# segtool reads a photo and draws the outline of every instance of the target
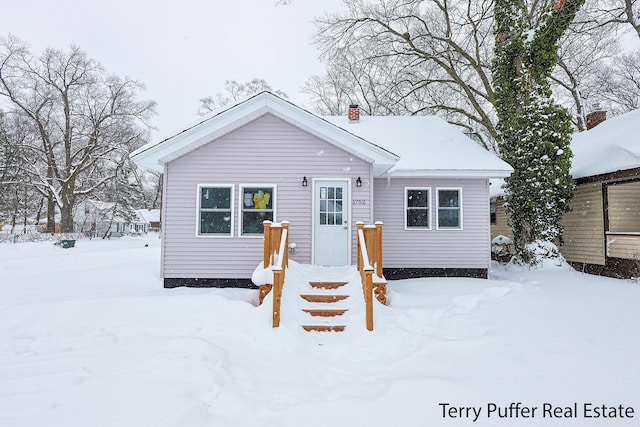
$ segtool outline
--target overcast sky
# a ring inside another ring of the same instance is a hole
[[[174,131],[193,121],[201,98],[223,90],[225,80],[247,81],[256,78],[264,78],[276,89],[284,90],[294,102],[305,103],[306,97],[298,91],[310,75],[323,73],[324,67],[318,60],[318,51],[311,44],[314,28],[310,21],[328,11],[338,11],[342,6],[341,0],[296,0],[285,6],[276,6],[276,0],[113,0],[99,2],[92,0],[17,0],[3,2],[1,36],[13,35],[29,43],[34,54],[39,54],[45,47],[66,48],[73,42],[104,65],[108,71],[142,81],[147,86],[146,97],[157,101],[159,114],[152,123],[159,129],[155,136]]]

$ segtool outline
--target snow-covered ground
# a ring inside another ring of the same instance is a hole
[[[230,289],[164,289],[158,276],[160,251],[157,236],[110,240],[79,240],[75,248],[63,249],[48,242],[0,245],[0,426],[395,426],[631,426],[640,425],[640,284],[585,275],[560,266],[524,272],[495,267],[490,280],[442,278],[399,281],[389,284],[390,306],[375,306],[375,331],[365,331],[363,313],[353,299],[345,333],[305,333],[297,320],[299,308],[290,296],[283,297],[282,327],[270,328],[270,300],[256,308],[257,291]],[[314,269],[314,279],[352,277],[352,269]],[[585,418],[597,413],[590,409],[607,406],[606,415],[623,415],[627,418]],[[292,264],[289,281],[303,274],[303,266]],[[511,418],[499,418],[498,408],[511,412]]]

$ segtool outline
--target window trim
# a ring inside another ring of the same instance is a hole
[[[234,203],[235,191],[234,184],[222,183],[203,183],[201,184],[197,184],[196,197],[196,214],[195,235],[199,238],[234,238],[234,220],[235,216],[234,207]],[[201,188],[230,188],[230,197],[231,225],[229,234],[218,234],[206,233],[204,234],[200,232],[201,212]]]
[[[436,229],[439,230],[454,231],[458,231],[463,230],[463,191],[462,187],[436,187],[435,195],[436,209],[435,215],[436,217]],[[451,191],[453,190],[458,191],[459,196],[459,205],[457,208],[459,211],[459,227],[441,227],[439,224],[439,212],[440,208],[439,201],[439,192],[442,191]]]
[[[404,215],[404,230],[410,231],[419,230],[433,230],[432,222],[433,224],[432,205],[432,187],[418,186],[408,186],[404,188],[404,203],[403,207]],[[428,212],[429,223],[429,227],[408,227],[408,218],[407,213],[409,209],[408,204],[408,190],[425,190],[428,192],[427,199],[427,206],[426,208]]]
[[[242,230],[243,226],[243,205],[244,189],[251,187],[269,187],[273,188],[271,198],[272,204],[273,218],[272,222],[277,222],[277,184],[260,183],[258,184],[246,184],[242,183],[244,184],[239,184],[239,192],[240,196],[238,198],[238,227],[237,234],[239,238],[257,238],[264,239],[264,233],[254,234],[243,234]]]

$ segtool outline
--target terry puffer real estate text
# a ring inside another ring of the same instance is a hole
[[[521,402],[513,402],[508,405],[489,403],[479,406],[465,406],[448,403],[439,403],[443,419],[467,419],[475,422],[482,417],[489,419],[510,418],[573,418],[594,419],[623,418],[632,419],[635,415],[635,409],[631,406],[627,406],[620,404],[613,405],[598,403],[582,403],[574,402],[568,405],[558,405],[550,403],[543,403],[537,406],[526,405]]]

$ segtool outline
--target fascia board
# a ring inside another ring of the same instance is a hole
[[[454,170],[450,169],[442,170],[401,170],[384,173],[379,177],[403,177],[426,178],[505,178],[510,176],[513,170]]]

